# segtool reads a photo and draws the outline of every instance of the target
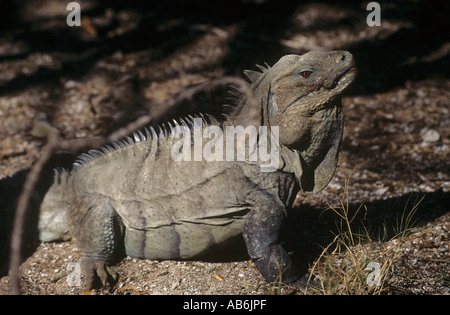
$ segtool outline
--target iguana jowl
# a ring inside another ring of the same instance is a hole
[[[331,179],[335,171],[344,123],[340,95],[355,78],[356,72],[352,55],[345,51],[314,51],[301,55],[288,55],[283,57],[272,67],[260,67],[263,72],[249,71],[244,72],[252,82],[253,91],[258,101],[258,108],[252,108],[252,103],[242,97],[223,123],[212,120],[203,122],[221,127],[243,125],[279,126],[279,165],[275,172],[261,172],[260,161],[223,161],[219,162],[195,161],[173,161],[170,150],[177,139],[170,136],[175,126],[161,129],[159,135],[151,128],[134,134],[133,138],[81,155],[71,172],[56,172],[54,183],[43,200],[40,211],[39,228],[41,241],[75,239],[81,252],[81,265],[90,286],[97,275],[104,283],[113,272],[108,264],[119,254],[150,259],[190,259],[205,253],[216,246],[223,244],[242,233],[250,256],[263,277],[269,282],[281,280],[286,283],[295,281],[301,276],[288,254],[281,245],[278,237],[285,213],[300,189],[307,193],[315,193],[323,189]],[[179,123],[192,128],[192,118],[187,118]]]

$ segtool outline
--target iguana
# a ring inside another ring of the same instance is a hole
[[[38,226],[41,241],[76,239],[81,255],[80,264],[90,289],[98,276],[104,286],[116,273],[109,265],[118,254],[157,260],[174,259],[192,259],[242,234],[250,257],[261,274],[269,282],[280,281],[287,283],[296,282],[301,275],[279,240],[280,227],[286,218],[286,209],[291,206],[300,189],[306,193],[317,193],[327,185],[335,172],[344,123],[340,95],[355,78],[357,72],[352,54],[345,51],[312,51],[302,55],[285,55],[273,66],[259,66],[262,72],[249,70],[243,71],[250,80],[253,93],[257,100],[256,105],[243,95],[222,122],[209,118],[202,118],[202,129],[213,126],[212,131],[224,130],[227,126],[264,126],[272,130],[278,129],[276,140],[268,149],[275,150],[280,159],[272,171],[262,170],[263,162],[259,157],[250,161],[247,147],[244,160],[208,160],[204,157],[187,161],[174,158],[174,153],[191,153],[197,144],[185,147],[179,146],[180,137],[175,135],[180,126],[194,133],[189,138],[194,138],[195,120],[192,116],[169,124],[157,131],[150,127],[122,141],[81,155],[75,163],[71,171],[55,171],[55,181],[43,199]],[[257,135],[258,143],[269,139],[273,132]],[[224,143],[225,132],[215,137],[214,143]],[[201,149],[211,139],[202,137]],[[233,145],[240,145],[235,138]]]

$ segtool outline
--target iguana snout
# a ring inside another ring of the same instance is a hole
[[[324,106],[342,92],[353,81],[356,76],[356,69],[352,54],[346,51],[333,51],[329,52],[319,51],[312,51],[302,55],[287,55],[280,59],[270,70],[274,75],[270,88],[270,101],[269,108],[274,107],[270,110],[272,118],[271,125],[276,125],[276,122],[283,122],[284,119],[298,117],[302,115],[309,116],[315,112],[324,108]]]
[[[336,75],[330,75],[324,82],[323,86],[327,89],[333,89],[337,87],[341,87],[349,77],[353,77],[356,72],[356,68],[354,63],[354,59],[351,53],[344,51],[337,51],[332,53],[331,56],[328,60],[329,64],[330,73]]]

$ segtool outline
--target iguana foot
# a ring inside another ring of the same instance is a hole
[[[100,259],[81,258],[80,262],[81,268],[81,272],[86,278],[86,289],[90,290],[94,288],[95,280],[98,279],[100,280],[102,287],[106,287],[108,283],[112,285],[117,282],[119,276],[114,267],[110,266],[105,262]]]

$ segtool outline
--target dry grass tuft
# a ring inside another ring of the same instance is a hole
[[[356,218],[367,213],[367,207],[361,204],[356,211],[349,210],[349,194],[348,189],[350,178],[345,181],[345,187],[339,206],[330,206],[325,211],[333,211],[340,219],[337,225],[338,232],[331,243],[326,246],[311,268],[306,293],[311,294],[338,295],[348,294],[355,295],[377,295],[384,294],[389,283],[389,276],[399,255],[406,236],[412,233],[416,224],[414,216],[420,203],[423,199],[417,200],[409,211],[407,203],[394,228],[395,232],[394,236],[389,237],[386,231],[379,233],[376,240],[372,239],[369,232],[359,221],[356,225]]]

